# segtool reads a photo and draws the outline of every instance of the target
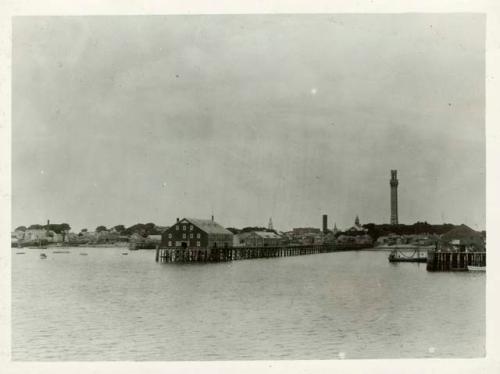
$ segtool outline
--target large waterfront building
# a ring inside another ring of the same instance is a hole
[[[397,170],[391,170],[390,188],[391,194],[391,202],[390,200],[391,212],[390,223],[394,225],[398,224],[398,198],[397,193],[398,183],[397,174]]]
[[[184,218],[181,220],[177,219],[176,223],[162,233],[161,245],[165,247],[177,247],[181,248],[196,247],[206,248],[229,247],[233,247],[233,234],[222,226],[213,220],[192,218]]]

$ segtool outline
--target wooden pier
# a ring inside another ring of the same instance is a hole
[[[481,267],[486,267],[486,252],[444,252],[428,251],[427,260],[427,271],[468,271],[468,266]]]
[[[222,262],[261,258],[270,258],[294,256],[343,251],[358,250],[371,247],[366,245],[352,244],[335,245],[335,244],[320,244],[316,245],[279,246],[267,247],[241,247],[213,248],[209,249],[203,248],[156,248],[156,262],[169,263],[208,262]]]

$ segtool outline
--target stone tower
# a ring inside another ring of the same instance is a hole
[[[391,190],[391,217],[390,221],[392,225],[398,224],[398,202],[397,193],[398,183],[397,174],[397,170],[391,170],[390,188]]]

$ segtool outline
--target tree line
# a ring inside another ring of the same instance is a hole
[[[138,223],[133,225],[129,227],[126,227],[122,224],[116,225],[112,227],[108,228],[106,226],[102,225],[97,226],[95,230],[96,232],[100,232],[113,230],[119,233],[120,235],[129,236],[136,233],[143,236],[154,235],[158,235],[162,233],[163,229],[155,224],[151,222],[146,224]],[[48,224],[50,225],[33,224],[29,226],[18,226],[14,231],[25,231],[29,229],[42,229],[52,231],[58,234],[62,234],[67,233],[71,230],[71,226],[65,222],[60,224]],[[79,232],[84,233],[89,231],[86,227]]]
[[[415,235],[420,234],[441,235],[457,227],[457,225],[448,223],[440,224],[430,224],[424,221],[425,222],[417,222],[411,225],[401,224],[394,225],[390,224],[380,224],[370,223],[362,225],[366,230],[368,234],[375,240],[382,236],[386,236],[390,234],[403,235]]]

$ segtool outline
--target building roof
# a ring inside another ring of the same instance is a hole
[[[233,235],[230,231],[226,229],[221,225],[216,222],[209,219],[186,218],[185,218],[179,222],[181,222],[184,220],[188,221],[202,230],[209,234],[226,234]]]
[[[273,232],[259,231],[254,231],[253,234],[265,239],[279,239],[282,237]]]
[[[447,232],[441,236],[441,240],[444,241],[469,237],[482,237],[482,234],[463,224]]]
[[[360,225],[358,224],[356,224],[347,230],[345,231],[352,232],[364,232],[369,231]]]

